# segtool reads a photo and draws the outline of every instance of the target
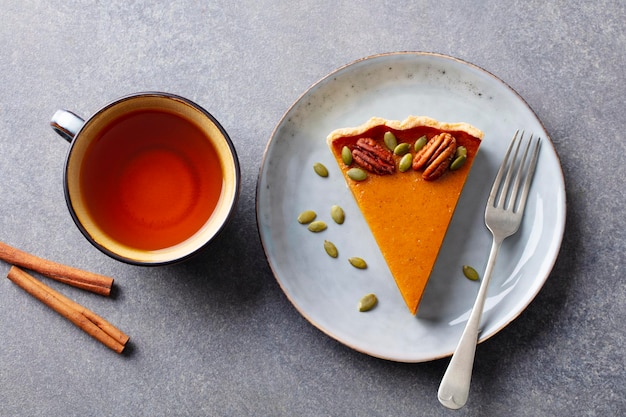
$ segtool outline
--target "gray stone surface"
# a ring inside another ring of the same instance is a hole
[[[626,59],[626,8],[624,1],[383,1],[178,1],[172,2],[3,0],[0,30],[0,240],[47,258],[117,277],[118,291],[111,300],[53,283],[49,284],[110,320],[133,337],[128,353],[118,357],[5,279],[0,279],[0,416],[160,416],[164,415],[283,416],[337,416],[360,415],[399,416],[618,416],[626,414],[625,344],[626,294],[623,273],[626,257],[624,210]],[[332,70],[363,56],[402,50],[434,51],[470,61],[503,79],[525,98],[545,125],[560,156],[567,187],[567,229],[556,265],[544,288],[518,319],[478,348],[472,389],[467,407],[454,413],[439,405],[435,394],[448,360],[417,364],[401,364],[375,359],[346,348],[318,331],[296,312],[278,286],[266,262],[255,224],[255,184],[267,140],[280,117],[305,89]],[[121,264],[96,251],[78,232],[65,208],[61,180],[67,144],[52,132],[47,122],[57,108],[70,108],[86,116],[117,96],[141,90],[162,90],[186,96],[208,109],[222,122],[238,149],[242,170],[242,194],[236,215],[223,236],[195,259],[179,265],[150,269]],[[9,266],[0,262],[0,276],[6,276]]]

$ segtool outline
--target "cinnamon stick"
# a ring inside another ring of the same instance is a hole
[[[72,301],[62,295],[15,266],[12,266],[7,276],[12,281],[23,289],[28,293],[36,298],[70,321],[85,332],[119,354],[123,351],[128,340],[128,336],[94,313],[79,304]]]
[[[70,308],[72,308],[77,311],[113,338],[123,345],[125,345],[129,339],[129,336],[125,334],[110,323],[90,310],[68,298],[62,294],[46,285],[38,280],[15,267],[14,268],[28,276],[29,282],[41,289],[65,304]],[[10,270],[8,274],[12,274]]]
[[[0,241],[0,259],[1,259],[11,264],[35,271],[57,281],[102,295],[109,297],[114,280],[110,277],[82,270],[44,259],[12,247]]]

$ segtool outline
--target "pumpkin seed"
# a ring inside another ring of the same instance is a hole
[[[328,175],[328,171],[326,167],[321,163],[320,162],[316,162],[313,166],[314,171],[320,176],[323,177],[327,177]]]
[[[462,267],[464,275],[469,279],[473,281],[477,281],[479,279],[479,275],[477,271],[472,267],[468,265],[465,265]]]
[[[378,301],[376,295],[372,293],[371,293],[362,297],[360,301],[359,300],[358,308],[360,312],[366,312],[372,309],[376,306]]]
[[[367,267],[367,265],[366,261],[359,257],[352,257],[348,259],[348,260],[353,267],[360,269],[366,269]]]
[[[456,150],[455,157],[463,156],[467,156],[467,151],[466,147],[462,146],[458,146]]]
[[[415,141],[414,149],[416,152],[420,150],[426,145],[427,141],[428,141],[426,136],[424,135],[417,139],[416,143]]]
[[[338,251],[335,245],[331,242],[327,240],[324,240],[324,248],[327,254],[333,258],[337,258],[338,256]]]
[[[347,171],[347,173],[348,177],[355,181],[362,181],[366,179],[367,178],[367,174],[363,169],[357,168],[352,168]]]
[[[307,224],[312,222],[316,217],[317,216],[315,212],[311,210],[306,210],[299,214],[297,221],[302,224]]]
[[[466,158],[468,158],[464,155],[459,155],[450,165],[450,170],[456,170],[462,167],[466,161]]]
[[[345,215],[344,211],[341,207],[337,205],[333,205],[331,208],[331,218],[338,224],[343,224],[343,223],[345,219]]]
[[[399,156],[404,155],[408,152],[409,152],[410,146],[410,144],[408,143],[401,143],[396,146],[393,151],[394,154]]]
[[[352,164],[353,158],[352,153],[348,146],[344,146],[341,153],[342,159],[345,165],[348,166]]]
[[[405,172],[411,168],[412,164],[413,157],[411,153],[406,153],[401,159],[399,163],[399,169],[401,172]]]
[[[391,131],[386,131],[383,138],[385,144],[389,150],[393,151],[397,145],[397,140],[395,136]]]
[[[313,221],[313,222],[309,224],[308,229],[309,231],[317,233],[326,230],[327,226],[325,222],[323,221]]]

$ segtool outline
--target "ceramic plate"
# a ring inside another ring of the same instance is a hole
[[[538,293],[551,271],[560,247],[565,224],[565,191],[560,163],[547,133],[535,114],[518,94],[495,76],[467,62],[438,54],[406,52],[379,55],[359,60],[336,70],[308,89],[291,107],[277,125],[267,146],[257,185],[257,218],[261,240],[272,271],[285,294],[298,311],[311,323],[329,336],[354,349],[372,356],[401,362],[420,362],[448,356],[453,352],[470,312],[479,284],[463,277],[462,266],[467,263],[483,273],[491,243],[491,236],[484,224],[484,208],[490,186],[510,140],[517,128],[542,136],[543,140],[535,178],[520,231],[505,241],[498,257],[483,318],[481,342],[495,334],[520,314]],[[424,115],[446,122],[467,122],[484,131],[484,139],[467,182],[416,316],[410,314],[326,143],[327,134],[336,128],[360,125],[373,116],[401,120],[410,115]],[[310,208],[330,225],[325,232],[313,234],[295,220],[299,213]],[[379,305],[370,312],[360,313],[357,309],[358,300],[370,291],[379,297]],[[347,214],[344,225],[333,224],[329,212],[333,203],[342,206]],[[341,252],[337,259],[330,258],[323,249],[323,240],[333,241]],[[346,261],[352,255],[368,260],[367,270],[356,270]],[[320,178],[312,169],[314,162],[322,162],[329,170],[328,178]]]

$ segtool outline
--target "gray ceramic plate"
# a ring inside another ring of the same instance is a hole
[[[327,335],[356,350],[377,357],[402,362],[422,362],[450,355],[454,349],[467,319],[479,284],[465,279],[461,265],[468,264],[483,272],[491,243],[491,236],[483,222],[484,207],[489,189],[507,146],[516,129],[520,128],[544,137],[536,174],[522,227],[516,235],[506,240],[499,254],[483,318],[482,341],[495,334],[520,314],[538,293],[551,271],[560,247],[565,224],[565,191],[560,163],[546,131],[524,100],[502,81],[478,67],[447,56],[425,53],[392,53],[365,58],[338,69],[308,89],[291,107],[277,125],[267,146],[257,185],[257,218],[261,240],[269,263],[278,282],[287,297],[304,317]],[[402,120],[409,115],[423,115],[447,122],[468,122],[484,131],[485,135],[416,317],[410,314],[325,142],[327,134],[336,128],[360,125],[373,116]],[[298,214],[307,209],[313,210],[330,225],[326,231],[314,235],[296,221]],[[366,313],[357,312],[359,298],[371,291],[381,300],[375,309]],[[346,212],[346,222],[340,226],[331,221],[329,211],[332,204],[339,204]],[[368,270],[356,270],[346,261],[349,256],[360,256],[368,261]],[[323,249],[324,239],[334,241],[341,255],[336,259],[330,258]],[[328,178],[317,177],[311,166],[319,160],[331,171]]]

